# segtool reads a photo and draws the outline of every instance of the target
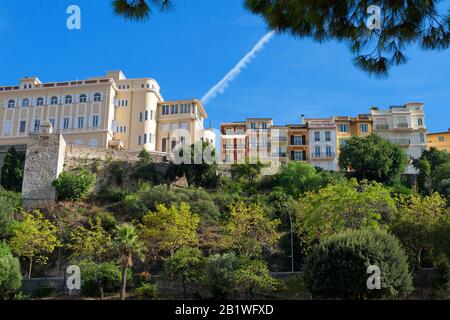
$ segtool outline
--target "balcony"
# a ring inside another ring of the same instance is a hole
[[[411,140],[409,139],[390,139],[391,143],[403,146],[409,146],[411,144]]]
[[[397,123],[397,128],[409,128],[409,124],[407,123]]]
[[[336,159],[336,154],[334,153],[330,153],[326,154],[312,154],[311,157],[312,160],[332,160]]]
[[[375,126],[377,130],[387,130],[389,129],[389,125],[387,124],[378,124]]]

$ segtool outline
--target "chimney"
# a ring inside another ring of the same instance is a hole
[[[305,116],[303,113],[301,116],[301,124],[305,124]]]

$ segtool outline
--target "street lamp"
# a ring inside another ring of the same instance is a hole
[[[294,224],[293,219],[291,213],[287,204],[285,204],[286,211],[289,217],[290,223],[290,229],[291,247],[291,272],[293,273],[295,272],[294,263]]]

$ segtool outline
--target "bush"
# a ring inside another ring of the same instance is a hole
[[[139,300],[154,300],[158,298],[158,294],[159,294],[157,286],[154,284],[144,284],[144,285],[136,289],[136,299]]]
[[[95,212],[93,216],[90,218],[90,222],[94,225],[99,224],[104,230],[108,231],[112,231],[116,227],[117,223],[116,219],[113,213],[104,210],[100,210],[100,211]]]
[[[407,257],[399,242],[394,236],[382,231],[356,230],[349,230],[333,236],[314,247],[311,253],[307,256],[304,268],[304,277],[306,287],[310,293],[317,297],[326,298],[359,299],[394,297],[412,292],[412,277],[408,269]],[[380,266],[381,272],[381,290],[369,290],[367,286],[369,275],[366,269],[372,265]]]
[[[54,181],[54,185],[56,189],[57,195],[58,200],[62,201],[67,200],[76,201],[86,197],[89,192],[93,186],[96,179],[94,174],[85,169],[81,169],[76,173],[68,172],[64,172]]]
[[[0,208],[1,206],[0,215],[0,239],[5,238],[11,235],[14,223],[15,223],[14,214],[22,210],[22,203],[21,194],[4,190],[1,186],[0,189]]]
[[[22,277],[21,277],[19,260],[12,256],[10,249],[5,243],[0,243],[0,298],[4,298],[8,293],[13,292],[21,287],[21,283]]]

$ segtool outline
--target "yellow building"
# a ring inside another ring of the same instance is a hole
[[[185,137],[184,143],[192,143],[204,139],[214,143],[214,133],[203,128],[203,123],[207,115],[200,101],[195,99],[165,102],[160,92],[160,87],[156,80],[149,78],[127,79],[121,71],[112,71],[103,76],[79,80],[60,82],[43,83],[37,78],[22,78],[18,86],[0,86],[0,93],[0,130],[0,146],[19,145],[26,144],[29,133],[38,132],[44,120],[49,120],[55,131],[63,135],[68,144],[83,145],[105,148],[118,148],[133,151],[147,150],[152,151],[168,152],[172,149],[163,150],[163,140],[172,147],[173,138],[178,142],[182,142],[181,134]],[[178,130],[175,137],[170,136],[176,131],[175,126]],[[167,143],[167,133],[171,144]]]
[[[346,140],[353,136],[363,137],[371,134],[373,130],[373,121],[370,115],[366,114],[360,114],[356,117],[344,116],[345,117],[339,116],[332,118],[336,124],[337,136],[337,146],[338,150],[345,144]]]
[[[427,136],[427,146],[429,149],[433,147],[439,150],[442,150],[447,152],[450,153],[450,129],[448,129],[448,132],[434,133],[428,133]]]

